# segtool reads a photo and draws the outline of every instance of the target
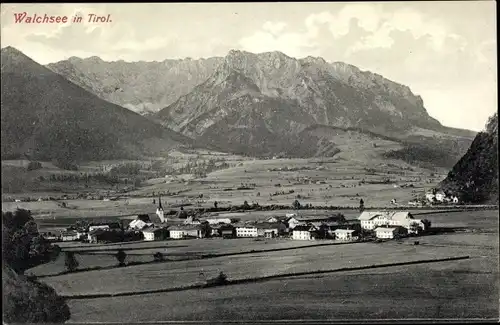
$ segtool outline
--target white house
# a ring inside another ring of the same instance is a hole
[[[335,239],[340,240],[350,241],[351,240],[357,240],[358,238],[359,237],[355,236],[354,235],[355,230],[351,229],[337,229],[334,231],[335,237]]]
[[[128,227],[131,229],[135,229],[140,230],[153,225],[153,223],[149,222],[143,222],[145,221],[138,219],[136,219],[129,223]]]
[[[79,239],[78,233],[75,231],[68,231],[66,232],[62,232],[61,235],[61,240],[64,241],[74,241]]]
[[[202,236],[201,231],[202,230],[197,227],[186,227],[174,226],[170,228],[169,227],[170,238],[176,239],[180,239],[188,237],[192,237],[201,238]]]
[[[164,240],[167,236],[167,229],[165,228],[147,228],[149,229],[144,229],[142,232],[144,236],[144,240],[147,241]]]
[[[418,232],[418,227],[425,231],[425,224],[419,219],[415,219],[410,212],[396,212],[386,211],[382,212],[370,211],[364,211],[358,218],[360,221],[362,229],[373,230],[378,227],[383,226],[401,226],[407,229],[411,232]],[[417,227],[412,226],[416,224]]]
[[[299,225],[294,228],[292,234],[292,239],[297,240],[312,240],[316,238],[315,233],[317,229],[313,226],[307,226]]]
[[[239,237],[258,237],[258,230],[256,226],[248,225],[243,225],[245,226],[240,226],[236,227],[236,236]]]
[[[286,222],[288,224],[288,228],[290,229],[294,229],[295,227],[299,225],[303,225],[304,223],[301,221],[300,221],[294,217],[291,217],[287,219]]]
[[[193,216],[189,216],[183,223],[187,225],[199,225],[201,224],[200,220],[197,219],[192,217]]]
[[[106,224],[102,224],[104,225],[93,225],[89,227],[89,232],[91,232],[97,230],[97,229],[108,230],[110,229],[110,226]]]
[[[427,201],[432,203],[433,202],[436,200],[436,196],[435,194],[431,192],[427,192],[425,195]]]
[[[382,239],[391,239],[395,238],[399,236],[402,236],[406,234],[406,229],[402,227],[379,227],[375,229],[375,231],[376,237]]]
[[[209,218],[205,220],[211,225],[216,224],[222,224],[220,223],[227,224],[231,224],[232,222],[230,218]]]
[[[444,202],[446,198],[446,194],[442,191],[438,191],[436,194],[436,200],[439,202]]]

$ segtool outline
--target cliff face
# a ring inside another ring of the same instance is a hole
[[[441,184],[441,188],[455,192],[459,194],[464,202],[479,203],[494,203],[498,204],[498,137],[498,117],[496,112],[489,120],[485,128],[484,132],[480,132],[475,138],[466,154],[461,158],[448,174],[446,179]]]
[[[232,147],[236,142],[238,147],[259,148],[272,145],[263,138],[276,139],[270,142],[279,153],[281,148],[290,148],[290,142],[303,143],[305,147],[317,146],[318,138],[307,138],[307,133],[298,134],[305,129],[315,125],[362,129],[397,138],[406,139],[413,130],[431,130],[438,133],[447,129],[427,114],[421,97],[413,94],[409,88],[386,79],[379,75],[362,71],[355,67],[341,62],[329,63],[320,58],[309,57],[302,59],[291,58],[280,52],[272,52],[257,54],[233,50],[229,52],[215,71],[206,81],[197,86],[190,92],[156,114],[156,118],[166,126],[194,138],[201,138],[215,145]],[[244,132],[246,136],[238,136],[238,132]],[[471,143],[466,141],[466,147]]]
[[[441,127],[440,123],[428,115],[419,96],[414,96],[408,87],[395,83],[373,73],[361,71],[355,67],[344,63],[328,63],[322,59],[309,57],[299,60],[287,56],[279,52],[256,54],[238,51],[231,51],[213,75],[206,81],[162,111],[157,114],[169,126],[178,130],[185,129],[186,135],[191,133],[190,129],[195,129],[197,134],[203,133],[206,128],[215,123],[234,109],[242,114],[247,110],[251,110],[252,105],[247,103],[238,103],[238,107],[226,104],[243,96],[251,97],[250,102],[272,102],[273,104],[260,106],[272,106],[278,110],[282,107],[293,113],[290,119],[278,126],[282,129],[302,128],[315,124],[345,127],[361,127],[377,130],[407,130],[412,127],[433,128]],[[185,125],[191,125],[186,130]]]
[[[122,61],[106,62],[97,57],[82,59],[73,57],[69,59],[47,65],[49,69],[63,76],[74,83],[104,99],[139,113],[155,112],[164,107],[169,105],[182,96],[190,92],[195,86],[204,81],[212,74],[222,59],[217,57],[195,60],[188,59],[178,60],[165,60],[161,62],[128,62]]]

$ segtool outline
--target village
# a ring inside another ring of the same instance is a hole
[[[181,206],[175,218],[170,219],[165,215],[160,196],[155,214],[140,214],[127,224],[127,220],[84,224],[78,222],[60,233],[46,232],[42,233],[47,240],[68,242],[73,241],[96,244],[138,241],[151,241],[210,238],[219,237],[224,239],[241,238],[281,238],[295,240],[317,240],[326,239],[342,241],[352,241],[387,240],[419,235],[428,231],[431,225],[431,221],[415,219],[409,211],[365,211],[361,201],[360,214],[356,219],[348,220],[340,213],[334,213],[330,215],[318,217],[300,216],[296,213],[289,213],[269,217],[265,219],[242,222],[237,218],[220,217],[216,216],[202,217],[189,216]]]

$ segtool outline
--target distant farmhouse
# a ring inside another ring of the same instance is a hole
[[[433,189],[433,190],[426,192],[425,197],[426,200],[431,203],[451,203],[458,204],[459,200],[457,196],[455,195],[450,195],[441,190],[437,190]]]

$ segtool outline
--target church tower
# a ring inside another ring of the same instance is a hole
[[[161,201],[161,197],[160,195],[158,202],[158,206],[156,212],[156,213],[160,219],[161,223],[165,223],[166,221],[166,220],[164,216],[164,211],[162,207]]]

